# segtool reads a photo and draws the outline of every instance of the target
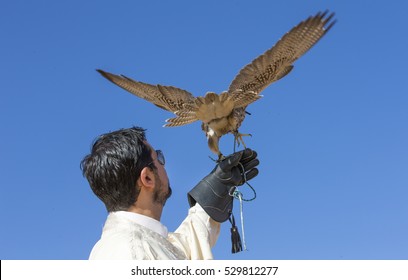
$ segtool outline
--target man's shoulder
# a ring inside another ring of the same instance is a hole
[[[131,247],[127,238],[123,238],[123,236],[115,234],[108,237],[102,238],[96,243],[92,250],[89,258],[90,260],[95,259],[99,259],[104,260],[102,259],[113,260],[117,259],[120,260],[133,259]]]

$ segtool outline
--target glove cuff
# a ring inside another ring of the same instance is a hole
[[[214,182],[207,176],[194,187],[188,194],[188,201],[191,207],[198,203],[211,218],[216,221],[221,223],[226,221],[230,216],[232,212],[233,206],[233,197],[229,193],[232,187],[228,187],[222,184],[218,184]]]

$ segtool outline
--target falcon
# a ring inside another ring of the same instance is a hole
[[[165,128],[185,125],[197,121],[202,121],[201,126],[207,137],[210,150],[218,155],[219,160],[223,158],[219,148],[219,138],[228,133],[232,133],[235,138],[234,144],[244,144],[242,137],[249,134],[240,134],[239,129],[246,116],[246,107],[263,96],[259,94],[272,83],[279,80],[292,71],[294,62],[304,54],[326,34],[336,22],[333,18],[335,14],[325,11],[309,17],[294,27],[287,33],[271,48],[241,69],[230,85],[227,91],[217,94],[213,92],[207,92],[205,96],[195,97],[188,91],[173,86],[153,85],[136,81],[123,75],[116,75],[97,69],[99,73],[113,83],[135,95],[150,102],[163,109],[174,113],[175,117],[166,120]]]

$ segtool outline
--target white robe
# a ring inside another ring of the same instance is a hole
[[[167,229],[158,221],[145,216],[129,212],[110,212],[104,226],[101,238],[95,245],[92,250],[89,259],[100,259],[143,260],[169,260],[190,259],[192,260],[213,259],[213,255],[211,249],[215,244],[218,238],[220,230],[220,224],[209,217],[201,207],[197,204],[189,210],[188,215],[182,223],[174,233],[167,233]]]

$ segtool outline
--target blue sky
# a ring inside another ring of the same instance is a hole
[[[258,195],[257,200],[244,204],[247,252],[231,255],[230,248],[229,224],[224,224],[214,254],[216,259],[408,259],[408,98],[406,16],[407,4],[403,1],[78,1],[16,1],[2,1],[0,11],[0,126],[1,130],[0,147],[0,259],[86,259],[93,245],[99,238],[106,214],[103,204],[93,195],[79,168],[80,161],[89,151],[93,139],[102,133],[136,125],[148,128],[147,135],[153,146],[164,151],[173,193],[164,210],[162,221],[171,230],[175,230],[188,211],[186,193],[213,168],[205,137],[197,123],[177,128],[162,128],[165,119],[173,115],[127,93],[104,79],[94,70],[98,68],[149,83],[178,86],[198,96],[210,91],[223,92],[241,68],[274,44],[286,32],[303,19],[325,9],[336,12],[337,24],[313,49],[295,63],[295,68],[288,76],[267,88],[262,99],[247,108],[253,114],[247,117],[240,132],[254,134],[245,144],[258,151],[261,163],[259,176],[252,181]],[[232,152],[233,138],[227,135],[220,142],[224,153]],[[243,189],[248,198],[250,193]]]

